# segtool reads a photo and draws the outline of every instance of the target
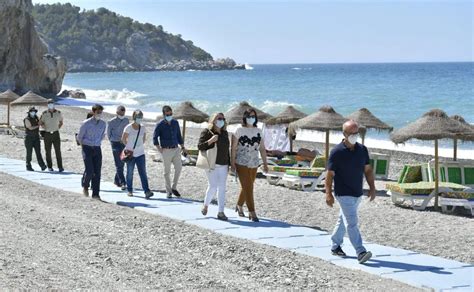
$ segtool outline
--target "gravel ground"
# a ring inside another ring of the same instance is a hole
[[[62,192],[0,172],[0,186],[2,190],[0,203],[0,289],[108,289],[215,289],[248,290],[252,289],[269,290],[279,289],[393,291],[412,291],[419,290],[401,283],[362,272],[345,269],[318,259],[248,241],[225,236],[163,217],[136,211],[125,207],[97,202],[74,193]]]
[[[408,208],[394,207],[384,189],[385,181],[377,181],[378,197],[374,202],[363,201],[360,208],[360,225],[364,240],[386,245],[397,247],[474,264],[474,256],[468,247],[474,245],[474,225],[472,219],[462,214],[448,215],[430,209],[424,212],[415,211]],[[308,193],[270,185],[263,179],[257,179],[255,189],[256,206],[258,215],[297,224],[305,225],[328,231],[332,230],[338,214],[338,205],[331,209],[325,205],[323,192]],[[80,149],[73,140],[75,133],[86,114],[86,110],[75,108],[60,107],[65,115],[65,125],[61,132],[63,141],[62,146],[63,161],[66,169],[78,172],[83,171]],[[204,172],[194,167],[184,167],[178,188],[184,197],[202,200],[207,184]],[[391,153],[391,178],[396,178],[403,164],[425,161],[431,158],[430,156],[377,149],[377,152]],[[24,159],[25,152],[22,140],[8,136],[0,139],[0,154],[13,158]],[[150,185],[153,190],[164,190],[163,163],[157,163],[147,159],[147,168]],[[103,142],[103,163],[102,178],[112,182],[114,174],[113,159],[108,141]],[[232,208],[237,200],[239,185],[235,182],[233,177],[229,177],[228,188],[227,207]],[[199,129],[187,129],[186,146],[195,148]],[[272,285],[267,282],[262,282],[254,286],[238,285],[229,288],[247,287],[284,288],[284,278],[282,283]],[[13,112],[13,124],[21,124],[21,119],[25,115],[23,110]],[[297,141],[296,147],[318,148],[322,151],[322,145]],[[313,288],[308,283],[304,284],[290,277],[291,287],[304,288]],[[130,211],[122,208],[97,206],[96,208],[105,208],[117,214]],[[151,122],[147,128],[149,135],[147,147],[152,150],[151,136],[153,125]],[[182,287],[228,287],[218,284],[212,285],[208,283],[203,286],[190,286],[193,282]],[[180,232],[174,240],[185,242],[186,232]],[[363,275],[364,279],[369,276],[365,273],[343,270],[345,274]],[[183,226],[178,228],[193,230],[192,235],[201,230]],[[333,288],[337,290],[336,286],[317,285],[313,287]],[[151,218],[138,212],[133,212],[134,216]],[[139,187],[138,175],[135,175],[134,185]],[[348,285],[344,289],[359,289],[363,288]],[[297,261],[300,256],[292,255],[291,262]],[[232,239],[231,242],[238,241],[239,246],[248,242]],[[167,226],[179,226],[174,221],[166,220],[173,223]],[[236,283],[240,277],[234,277],[231,282]],[[317,260],[304,257],[305,262]],[[75,220],[85,220],[82,214]],[[252,247],[252,251],[266,247]],[[284,272],[279,267],[274,273]],[[341,278],[330,284],[341,283]],[[255,257],[261,259],[261,255],[255,252]],[[162,287],[175,287],[162,283]],[[265,269],[276,267],[273,263]],[[392,283],[382,288],[394,287]],[[100,215],[93,213],[92,219]],[[111,214],[99,213],[105,217]],[[360,285],[367,283],[355,281]],[[111,221],[103,217],[104,222]],[[213,234],[213,238],[221,237]],[[217,249],[216,253],[224,251]],[[34,206],[35,211],[40,209]],[[153,220],[165,220],[161,218]]]

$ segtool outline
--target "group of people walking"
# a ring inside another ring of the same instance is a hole
[[[254,201],[254,185],[258,167],[263,164],[263,171],[268,172],[267,158],[261,130],[257,127],[258,119],[256,111],[250,107],[243,114],[241,126],[231,136],[227,131],[227,123],[223,113],[216,113],[210,117],[208,127],[202,130],[198,144],[199,154],[206,163],[202,164],[208,180],[208,185],[201,211],[203,215],[207,215],[210,202],[217,194],[218,208],[217,220],[229,220],[224,212],[226,197],[226,184],[229,170],[234,172],[240,182],[241,187],[235,210],[241,218],[246,216],[242,207],[246,204],[249,214],[249,219],[258,223]],[[89,197],[89,186],[92,190],[92,198],[99,199],[102,162],[101,141],[107,136],[111,145],[116,171],[114,183],[123,190],[128,190],[128,196],[133,196],[133,174],[136,165],[146,200],[154,196],[149,187],[146,169],[145,150],[147,131],[143,123],[143,113],[139,110],[135,110],[132,115],[132,121],[125,117],[125,106],[117,106],[116,116],[106,123],[102,118],[103,107],[97,104],[92,107],[92,111],[82,123],[77,136],[77,142],[82,148],[82,153],[85,169],[82,180],[83,194]],[[358,216],[357,212],[363,192],[363,177],[365,176],[370,187],[369,194],[371,202],[375,197],[374,175],[369,162],[369,155],[366,147],[357,142],[359,128],[356,122],[350,120],[343,125],[344,140],[334,147],[328,160],[326,184],[326,204],[332,207],[336,198],[342,209],[332,236],[332,254],[336,256],[346,256],[341,247],[346,230],[358,256],[358,260],[361,264],[371,258],[371,253],[364,248],[358,225]],[[59,130],[63,123],[62,115],[50,102],[40,118],[36,117],[37,110],[32,106],[24,120],[26,130],[27,170],[32,170],[31,163],[32,148],[35,150],[40,166],[44,171],[48,167],[52,172],[51,145],[55,148],[59,172],[63,171],[60,150]],[[182,167],[181,154],[186,152],[179,124],[174,118],[171,106],[162,107],[163,119],[156,124],[153,134],[153,144],[162,156],[167,198],[180,197],[177,187]],[[41,125],[46,132],[44,136],[47,164],[41,158],[39,131]],[[174,165],[174,177],[171,183],[171,165]],[[127,163],[127,172],[124,176],[124,167]]]

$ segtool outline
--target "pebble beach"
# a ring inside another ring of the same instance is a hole
[[[417,289],[398,282],[335,266],[321,260],[235,238],[220,235],[173,220],[136,211],[128,208],[96,202],[84,197],[37,185],[3,173],[0,168],[0,181],[2,192],[0,210],[0,224],[4,227],[0,235],[0,245],[5,252],[0,257],[0,288],[81,289],[92,287],[99,289],[240,289],[377,290],[411,291]],[[471,217],[464,212],[447,215],[430,208],[422,212],[393,205],[385,190],[386,181],[376,180],[377,198],[372,203],[365,197],[359,209],[360,228],[364,240],[473,264],[474,256],[470,248],[474,243],[474,225]],[[264,178],[255,180],[255,202],[257,215],[332,232],[340,207],[328,208],[323,192],[303,192],[269,184]],[[67,171],[82,173],[84,168],[80,148],[73,139],[88,111],[82,108],[58,106],[64,116],[64,126],[61,131],[63,163]],[[187,165],[182,171],[178,189],[185,198],[202,201],[207,187],[207,180],[203,170]],[[389,179],[396,180],[404,164],[430,161],[433,156],[383,149],[368,149],[372,151],[391,155]],[[25,160],[24,140],[8,135],[2,135],[0,141],[0,156]],[[164,191],[163,164],[147,158],[147,170],[152,191]],[[102,146],[103,159],[102,180],[112,181],[115,173],[113,158],[109,142],[104,140]],[[228,177],[226,208],[233,208],[237,200],[239,186],[234,177]],[[200,129],[186,128],[186,148],[196,148]],[[21,126],[27,108],[19,107],[12,110],[12,125]],[[323,144],[296,141],[295,150],[301,147],[323,151]],[[153,150],[151,139],[155,121],[145,121],[148,139],[146,149]],[[137,173],[133,185],[141,186]],[[104,114],[104,119],[110,119],[112,115]]]

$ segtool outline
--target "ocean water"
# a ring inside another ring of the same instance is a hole
[[[371,64],[309,64],[251,65],[252,70],[217,71],[84,73],[70,73],[65,76],[64,89],[79,88],[84,90],[88,100],[106,103],[120,103],[132,108],[139,108],[152,114],[161,112],[161,106],[168,104],[175,106],[184,101],[190,101],[199,109],[208,113],[226,111],[243,100],[249,101],[252,105],[271,114],[276,114],[290,104],[309,114],[324,105],[330,105],[342,115],[347,115],[362,107],[366,107],[375,115],[395,128],[399,128],[413,121],[432,108],[441,108],[450,115],[460,114],[470,123],[474,123],[474,63],[403,63]],[[369,131],[367,143],[382,148],[391,148],[388,134]],[[474,143],[462,143],[460,156],[474,157]],[[420,149],[426,146],[426,152],[432,153],[432,143],[413,140],[409,144],[420,148],[415,152],[425,152]],[[305,140],[322,141],[317,133],[305,133]],[[452,141],[441,141],[441,147],[445,148],[446,156],[451,155],[449,151]],[[334,139],[341,138],[335,133]]]

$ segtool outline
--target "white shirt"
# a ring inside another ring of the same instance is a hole
[[[250,128],[244,127],[239,127],[233,135],[238,139],[237,143],[236,164],[247,167],[252,168],[256,168],[260,165],[259,154],[259,149],[262,137],[262,133],[260,129],[254,127]]]
[[[140,132],[139,137],[137,141],[135,149],[133,147],[138,134],[138,128],[136,131],[132,126],[132,124],[130,124],[125,127],[124,132],[128,134],[127,144],[125,145],[125,149],[134,151],[133,152],[133,157],[138,157],[145,154],[144,143],[144,136],[146,132],[145,128],[141,123],[140,128]]]

